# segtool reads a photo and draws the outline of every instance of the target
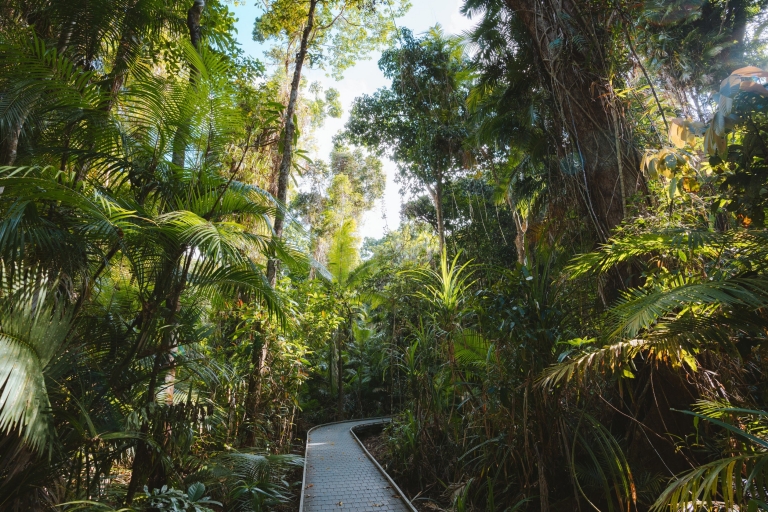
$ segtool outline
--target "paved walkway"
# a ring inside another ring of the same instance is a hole
[[[307,442],[306,465],[306,474],[304,483],[303,512],[328,512],[332,511],[369,512],[406,512],[410,510],[403,502],[397,491],[368,458],[350,432],[350,428],[357,425],[374,423],[378,420],[361,420],[323,426],[311,431]]]

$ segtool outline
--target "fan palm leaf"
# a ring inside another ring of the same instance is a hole
[[[693,310],[702,314],[711,314],[723,309],[742,308],[751,311],[756,311],[768,305],[768,279],[762,277],[704,281],[680,278],[674,280],[667,288],[652,291],[634,290],[626,294],[610,312],[614,322],[612,336],[636,337],[641,331],[647,330],[662,318],[668,317],[675,311]]]
[[[0,129],[6,131],[13,126],[28,123],[32,126],[39,128],[47,115],[54,111],[77,112],[97,108],[104,98],[103,93],[94,82],[95,73],[78,67],[70,57],[46,46],[45,42],[33,34],[30,38],[23,41],[0,41],[0,89],[4,90],[0,98]]]

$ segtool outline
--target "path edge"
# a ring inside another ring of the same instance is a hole
[[[354,422],[367,421],[374,423],[378,420],[392,419],[392,416],[382,416],[378,417],[336,421],[323,424],[317,425],[309,429],[306,434],[306,441],[304,457],[304,463],[300,495],[299,512],[303,512],[305,493],[305,488],[307,468],[308,450],[311,432],[319,428],[331,425]],[[400,490],[385,471],[381,467],[378,463],[370,454],[350,428],[350,432],[355,440],[359,443],[367,456],[373,461],[375,465],[394,486],[408,504],[410,508],[413,512],[418,512],[410,503],[410,502]]]
[[[406,495],[372,455],[358,437],[354,431],[355,428],[357,428],[377,423],[375,420],[387,419],[391,422],[392,417],[386,417],[384,418],[372,418],[373,422],[362,425],[357,425],[350,428],[350,433],[355,440],[360,446],[366,455],[379,471],[386,478],[401,497],[401,498],[407,506],[407,508],[413,512],[418,512]]]

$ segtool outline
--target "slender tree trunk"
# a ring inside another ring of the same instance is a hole
[[[296,56],[295,66],[289,99],[285,114],[285,127],[283,141],[283,153],[279,168],[277,192],[277,199],[281,204],[285,204],[287,197],[287,193],[292,163],[293,149],[293,141],[296,130],[294,119],[301,80],[302,67],[306,57],[310,36],[314,26],[314,16],[316,6],[319,0],[310,0],[307,22],[303,32],[299,50]],[[284,213],[278,210],[275,216],[274,225],[274,238],[277,240],[281,239],[284,226]],[[272,256],[268,263],[268,279],[271,286],[275,287],[277,276],[277,260]]]
[[[443,190],[442,175],[438,180],[435,188],[435,192],[436,213],[438,229],[439,245],[440,254],[442,255],[445,250],[445,232],[443,210]]]
[[[359,357],[359,362],[357,366],[357,399],[360,417],[363,417],[364,411],[362,403],[362,379],[363,373],[365,369],[363,359],[364,355],[361,347]]]
[[[20,121],[11,126],[6,135],[0,143],[0,166],[12,166],[16,160],[19,140],[24,122]]]
[[[264,341],[261,322],[258,322],[254,328],[254,337],[251,348],[251,371],[249,376],[246,402],[245,421],[250,422],[246,439],[246,446],[253,446],[256,442],[256,431],[255,426],[257,415],[257,411],[260,394],[262,374],[261,374],[264,358],[262,352]]]
[[[194,0],[194,5],[188,10],[187,25],[189,30],[191,42],[194,48],[199,49],[199,46],[201,38],[201,26],[200,22],[203,10],[205,6],[205,0]]]
[[[339,337],[337,348],[337,386],[338,390],[337,397],[337,414],[339,420],[343,419],[344,398],[343,379],[343,359],[342,354],[343,346],[342,337]]]
[[[610,107],[614,125],[615,147],[615,151],[617,162],[617,167],[619,178],[619,182],[620,198],[622,210],[622,217],[626,217],[627,215],[626,185],[624,177],[623,166],[623,160],[621,140],[621,132],[619,120],[619,102],[617,98],[614,98]]]
[[[335,376],[335,339],[329,344],[328,353],[328,385],[329,397],[332,399],[334,395],[335,391],[334,374]]]
[[[108,113],[112,111],[117,100],[120,89],[123,87],[128,70],[128,48],[130,44],[130,39],[133,35],[132,29],[127,29],[122,37],[118,47],[118,51],[112,71],[112,79],[110,87],[109,97],[103,109]]]
[[[59,37],[57,44],[57,50],[60,55],[65,52],[69,45],[71,37],[73,33],[76,23],[75,19],[67,22],[63,25],[62,31]]]
[[[166,271],[157,281],[156,288],[168,290],[166,304],[168,313],[163,323],[166,327],[172,325],[180,308],[180,298],[186,286],[186,282],[193,255],[188,254],[185,262],[184,257],[187,252],[187,247],[181,247],[176,255],[170,261]],[[139,441],[136,447],[130,480],[125,499],[126,505],[130,505],[138,489],[154,469],[153,459],[148,443]],[[155,355],[152,371],[149,380],[145,397],[146,407],[155,402],[158,382],[161,370],[168,364],[170,352],[174,347],[174,334],[172,329],[166,329],[162,337],[158,351]],[[142,425],[140,432],[145,436],[149,435],[150,421],[145,421]],[[180,262],[184,262],[182,271],[176,282],[175,278]],[[151,329],[151,322],[147,322],[145,329]]]
[[[187,19],[187,26],[189,30],[190,41],[194,48],[199,50],[201,38],[201,27],[200,23],[201,17],[205,4],[205,0],[194,0],[193,6],[189,9]],[[172,163],[179,167],[184,167],[185,163],[186,149],[186,132],[181,125],[176,131],[172,144]],[[194,82],[196,71],[193,67],[190,73],[190,82]]]
[[[235,386],[231,386],[228,390],[228,408],[227,431],[226,443],[228,444],[232,443],[233,445],[236,438],[236,419],[237,397],[237,389]]]
[[[725,69],[724,76],[715,77],[717,81],[725,78],[727,74],[734,70],[749,65],[745,60],[745,51],[746,47],[745,42],[747,26],[748,12],[748,2],[745,0],[731,0],[725,4],[726,5],[724,15],[731,26],[730,31],[730,39],[731,45],[726,45],[720,53],[714,59],[720,61]],[[721,31],[725,28],[721,24]]]
[[[548,486],[546,476],[546,469],[544,463],[543,457],[538,448],[538,446],[534,445],[535,452],[537,457],[538,479],[539,494],[540,500],[540,508],[541,512],[549,512],[550,508],[549,503],[549,497]]]
[[[443,202],[443,192],[442,173],[437,180],[434,187],[427,185],[427,188],[432,198],[436,213],[436,225],[439,242],[439,250],[441,255],[443,254],[445,243],[444,221],[442,204]]]
[[[131,478],[127,490],[125,500],[125,505],[130,505],[134,497],[140,486],[146,478],[147,473],[146,469],[151,463],[151,454],[147,443],[139,441],[136,446],[131,472]],[[161,359],[161,353],[155,354],[152,373],[150,377],[145,404],[148,405],[154,401],[154,397],[158,375],[162,364]],[[145,421],[142,425],[140,431],[141,436],[145,437],[149,435],[150,421]]]
[[[116,104],[118,95],[124,84],[128,73],[129,61],[129,54],[132,38],[136,37],[132,27],[128,27],[121,38],[111,74],[111,82],[110,86],[109,97],[104,107],[105,112],[110,113]]]
[[[515,240],[516,254],[518,263],[521,265],[527,264],[527,258],[526,235],[529,225],[528,213],[522,214],[509,195],[507,195],[505,199],[508,206],[512,214],[516,229]]]
[[[114,107],[120,90],[124,84],[127,76],[130,58],[130,52],[133,42],[137,36],[136,31],[136,25],[133,17],[136,12],[138,0],[132,0],[127,7],[124,23],[125,29],[121,36],[111,74],[111,80],[109,97],[105,105],[105,110],[108,114]]]

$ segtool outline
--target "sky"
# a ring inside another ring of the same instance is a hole
[[[316,151],[310,156],[314,159],[328,160],[333,146],[332,137],[342,129],[348,118],[348,112],[355,97],[364,94],[371,94],[380,88],[388,86],[389,82],[376,66],[381,52],[376,52],[346,71],[342,80],[337,81],[318,70],[305,71],[302,75],[310,81],[318,81],[326,88],[335,88],[340,92],[344,113],[340,119],[327,119],[325,125],[315,133]],[[472,21],[461,15],[460,10],[463,0],[412,0],[413,6],[405,16],[397,20],[397,26],[410,28],[416,34],[420,34],[439,23],[447,34],[460,34],[470,29],[473,25]],[[366,214],[360,227],[360,237],[381,238],[389,230],[397,229],[400,222],[401,193],[394,179],[397,171],[394,163],[384,158],[384,169],[387,175],[386,189],[383,199],[371,211]],[[252,0],[246,0],[245,5],[236,5],[232,8],[237,18],[238,39],[246,53],[263,61],[264,46],[252,41],[253,21],[260,11],[254,5]]]

